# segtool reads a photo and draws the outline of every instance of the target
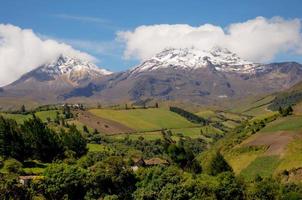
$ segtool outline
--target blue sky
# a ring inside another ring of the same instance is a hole
[[[100,65],[113,71],[118,71],[126,69],[140,61],[134,58],[126,59],[123,58],[123,53],[125,49],[125,45],[116,41],[116,32],[121,31],[132,30],[141,25],[168,24],[187,24],[191,26],[198,26],[208,23],[223,27],[227,26],[232,23],[242,22],[260,16],[268,18],[276,16],[280,16],[285,19],[302,18],[302,0],[229,0],[213,0],[209,1],[193,0],[180,1],[172,0],[91,0],[87,1],[81,0],[9,0],[1,0],[0,13],[0,23],[4,24],[8,23],[23,28],[31,29],[42,37],[51,38],[71,44],[76,48],[87,52],[100,60]],[[293,55],[289,53],[281,53],[272,61],[295,60],[302,63],[301,55]]]

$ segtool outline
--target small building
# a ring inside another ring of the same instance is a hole
[[[154,157],[156,158],[152,158],[150,159],[144,160],[146,166],[150,166],[163,165],[169,165],[169,162],[166,160],[160,158]]]
[[[133,164],[131,167],[133,171],[137,171],[139,167],[148,167],[161,165],[161,166],[165,165],[169,165],[169,162],[166,160],[159,158],[156,157],[154,158],[144,160],[143,158],[134,158],[132,159],[134,163]]]
[[[19,181],[22,185],[27,186],[28,186],[31,181],[35,179],[39,179],[40,177],[41,176],[37,176],[31,175],[33,176],[19,176]]]

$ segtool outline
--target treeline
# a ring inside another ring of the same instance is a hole
[[[292,93],[288,93],[277,96],[271,103],[268,107],[270,110],[277,111],[280,107],[284,109],[290,106],[292,106],[301,101],[302,101],[302,92],[296,92]]]
[[[207,123],[207,121],[201,117],[198,116],[192,113],[178,107],[170,107],[170,111],[174,112],[180,115],[188,120],[193,123],[204,125],[208,124]]]
[[[33,115],[33,117],[27,120],[21,125],[17,124],[14,120],[10,119],[6,119],[0,115],[0,157],[7,158],[11,157],[16,159],[20,161],[27,159],[36,159],[45,162],[50,162],[57,158],[63,158],[66,151],[71,151],[77,158],[85,154],[87,150],[86,145],[86,140],[76,128],[75,126],[70,126],[66,132],[63,128],[57,132],[47,127],[47,125],[43,123],[41,119]]]

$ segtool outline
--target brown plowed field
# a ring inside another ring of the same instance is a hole
[[[108,135],[124,133],[132,133],[136,131],[124,125],[114,121],[98,117],[87,111],[77,111],[75,116],[76,116],[77,120],[89,127],[93,129],[97,129],[100,133],[103,133]]]
[[[260,146],[264,145],[269,147],[268,148],[265,154],[268,155],[282,155],[284,152],[288,143],[292,141],[293,139],[297,137],[301,137],[301,133],[284,131],[279,131],[279,132],[260,134],[251,141],[245,144],[245,145],[250,146]]]

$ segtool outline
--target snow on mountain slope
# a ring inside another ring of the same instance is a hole
[[[81,75],[81,73],[87,73],[92,76],[96,77],[100,75],[108,75],[112,73],[113,72],[106,71],[108,70],[98,68],[96,65],[88,61],[82,60],[76,58],[72,58],[67,56],[62,55],[56,60],[52,62],[41,67],[40,70],[54,76],[57,75],[64,75],[72,76],[73,74],[77,74]]]
[[[208,51],[198,50],[193,48],[191,49],[168,49],[161,52],[157,54],[131,70],[132,73],[137,73],[147,71],[151,71],[159,69],[168,68],[170,67],[177,68],[193,70],[192,69],[204,68],[210,65],[214,66],[216,70],[226,72],[249,73],[254,73],[259,66],[261,65],[254,63],[241,59],[240,57],[226,49],[218,47],[214,47],[212,50]]]
[[[19,80],[15,81],[12,85],[17,85],[15,84],[30,82],[36,80],[42,82],[46,81],[50,82],[62,80],[67,83],[75,86],[83,83],[88,82],[96,78],[98,78],[113,73],[106,70],[98,68],[96,65],[88,61],[61,55],[58,59],[55,60],[50,63],[45,64],[30,72],[22,76]]]

